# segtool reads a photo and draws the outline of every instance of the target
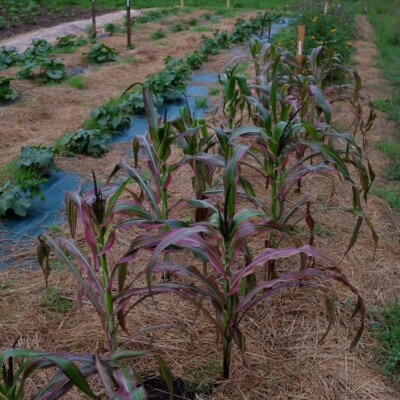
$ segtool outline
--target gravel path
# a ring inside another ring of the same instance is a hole
[[[48,28],[41,29],[20,35],[12,39],[8,39],[0,42],[0,46],[13,47],[20,51],[24,51],[31,43],[32,39],[44,39],[50,42],[55,41],[59,37],[68,34],[82,34],[86,32],[86,27],[92,23],[91,18],[77,21],[72,21]],[[103,26],[110,22],[121,20],[126,13],[127,12],[124,10],[113,12],[96,17],[96,23],[97,27]],[[136,10],[131,10],[132,17],[136,17],[140,15],[142,11]]]

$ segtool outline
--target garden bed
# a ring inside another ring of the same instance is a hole
[[[145,332],[127,343],[129,349],[151,349],[163,355],[175,376],[190,382],[199,398],[228,399],[261,398],[351,399],[398,399],[400,392],[374,365],[374,350],[378,345],[368,325],[360,346],[349,353],[348,346],[357,328],[351,318],[354,299],[335,285],[337,318],[330,333],[322,344],[317,343],[329,323],[316,297],[303,287],[286,290],[259,306],[244,320],[242,329],[247,339],[246,361],[249,368],[242,364],[239,350],[235,349],[230,381],[220,381],[221,363],[220,354],[215,347],[215,331],[204,315],[193,306],[174,297],[165,295],[144,301],[138,305],[128,319],[129,332]],[[44,348],[49,351],[74,351],[79,353],[107,347],[106,340],[91,306],[84,301],[81,313],[75,303],[76,282],[63,266],[52,259],[53,271],[50,277],[50,289],[46,293],[40,270],[19,269],[27,252],[20,253],[17,244],[14,252],[21,257],[13,267],[0,273],[0,341],[11,346],[17,336],[21,336],[19,347]],[[163,55],[174,53],[162,45],[149,50],[148,33],[159,26],[155,25],[138,32],[137,48],[128,53],[147,63],[114,65],[86,73],[87,93],[64,87],[39,87],[23,82],[31,91],[28,98],[5,109],[4,116],[13,136],[20,130],[20,136],[3,148],[6,160],[14,156],[22,143],[48,143],[60,135],[61,130],[76,130],[89,111],[112,95],[119,95],[131,81],[143,80],[150,73],[161,67]],[[381,306],[400,291],[398,239],[399,225],[383,202],[373,196],[364,209],[373,221],[382,241],[375,252],[369,229],[363,227],[357,242],[340,267],[359,290],[369,307]],[[348,207],[349,185],[335,179],[335,192],[331,194],[331,183],[322,177],[313,175],[303,182],[302,193],[308,194],[313,203],[317,222],[314,245],[322,250],[325,256],[337,260],[341,258],[351,238],[354,222],[347,213],[332,213],[333,208]],[[106,178],[112,167],[124,158],[131,162],[130,146],[122,142],[111,145],[112,150],[100,159],[82,157],[57,159],[57,165],[63,170],[78,173],[89,178],[92,168],[100,180]],[[385,90],[371,59],[377,56],[369,35],[355,43],[357,67],[365,83],[364,90],[374,96],[382,96]],[[382,138],[382,125],[387,135],[392,128],[379,113],[378,120],[368,136],[369,146],[368,155],[381,180],[382,158],[372,144]],[[192,193],[190,167],[186,166],[175,175],[169,191],[171,203],[180,199],[183,193]],[[200,36],[190,32],[173,37],[177,47],[174,55],[181,56],[197,44]],[[210,59],[204,67],[204,72],[221,73],[233,54],[225,52]],[[260,197],[266,196],[264,179],[248,166],[242,168]],[[124,251],[140,228],[134,228],[132,232],[120,232],[115,252]],[[350,109],[337,107],[334,112],[335,123],[346,126],[351,118]],[[29,393],[46,382],[49,373],[41,372],[30,382]],[[35,119],[26,114],[32,107],[28,100],[42,100]],[[68,237],[68,228],[62,224],[51,228],[57,236]],[[153,361],[140,366],[142,375],[154,372],[156,365]],[[261,251],[265,245],[260,234],[252,244],[253,252]],[[147,265],[149,257],[141,252],[134,261],[135,266]],[[123,51],[123,37],[112,37],[107,42]],[[172,325],[168,330],[146,331],[149,325]],[[188,218],[191,214],[185,208],[176,210],[175,217]],[[215,115],[221,117],[221,99],[215,96],[211,104],[219,107]],[[73,390],[66,398],[79,399],[85,397]],[[292,266],[289,262],[282,264],[278,272],[282,274]],[[295,204],[301,194],[293,193],[287,201]],[[371,32],[364,18],[359,23],[364,31]],[[54,114],[53,105],[57,99],[63,105]],[[179,149],[173,149],[172,160],[179,160]],[[94,388],[101,388],[98,378],[92,382]],[[79,65],[72,54],[70,65]],[[215,117],[211,113],[206,119],[211,123]],[[239,208],[249,205],[240,199]],[[190,259],[201,270],[200,262]],[[218,27],[230,27],[228,21]],[[362,105],[367,106],[368,99],[366,95]],[[219,86],[211,81],[210,88]],[[210,74],[201,79],[210,80]]]

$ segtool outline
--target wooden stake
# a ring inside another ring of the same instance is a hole
[[[325,1],[324,12],[324,14],[327,14],[329,7],[329,1]]]
[[[227,9],[231,8],[230,7],[230,0],[227,0]]]
[[[96,0],[92,0],[92,19],[93,35],[92,39],[95,39],[97,35],[96,28]]]
[[[297,45],[296,58],[299,64],[301,65],[303,54],[304,45],[305,33],[305,25],[298,25],[297,29],[298,31],[298,41]]]
[[[180,1],[181,7],[182,8],[184,8],[184,0],[182,0]]]
[[[127,44],[128,50],[131,46],[131,0],[127,0]]]

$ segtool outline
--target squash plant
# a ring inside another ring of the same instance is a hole
[[[16,49],[12,48],[5,47],[1,47],[0,50],[0,71],[15,66],[19,62],[20,58],[20,56]]]
[[[13,89],[10,84],[13,80],[12,78],[0,77],[0,104],[2,103],[6,103],[14,101],[20,97],[20,96],[19,92]]]
[[[101,43],[95,43],[90,49],[88,54],[87,52],[87,57],[90,63],[97,64],[99,64],[107,62],[114,62],[118,60],[117,51]]]

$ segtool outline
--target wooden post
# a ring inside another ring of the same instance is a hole
[[[230,0],[227,0],[227,9],[231,8],[230,7]]]
[[[180,1],[181,7],[182,8],[184,8],[184,0],[182,0]]]
[[[126,4],[127,6],[127,44],[128,50],[131,46],[131,0],[127,0]]]
[[[303,54],[304,47],[305,31],[305,25],[298,25],[297,29],[298,31],[298,40],[297,45],[296,58],[299,64],[301,65]]]
[[[92,39],[95,39],[97,35],[96,28],[96,0],[92,0],[92,19],[93,35]]]

